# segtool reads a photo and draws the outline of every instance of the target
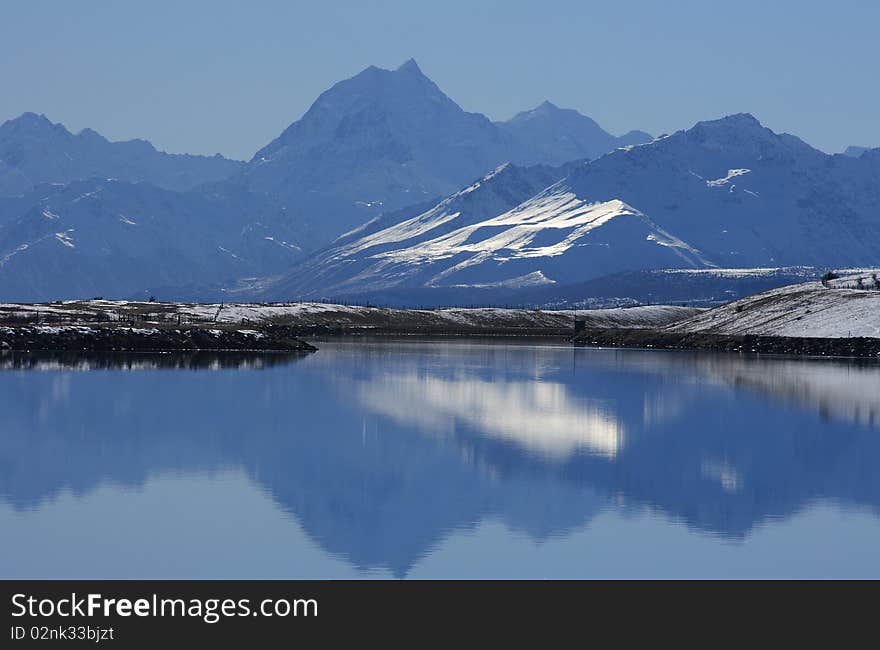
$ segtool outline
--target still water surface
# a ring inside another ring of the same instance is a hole
[[[0,578],[325,578],[358,577],[460,578],[691,577],[880,577],[880,365],[678,352],[575,349],[560,345],[463,341],[336,341],[321,341],[319,353],[303,356],[0,356]]]

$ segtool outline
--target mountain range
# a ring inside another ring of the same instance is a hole
[[[275,197],[306,215],[319,213],[312,223],[328,240],[381,213],[452,193],[507,161],[524,164],[558,164],[576,159],[593,158],[624,144],[650,141],[650,135],[635,131],[618,138],[607,133],[592,120],[572,110],[562,110],[546,102],[536,109],[516,116],[508,122],[494,123],[482,114],[465,112],[426,77],[413,59],[393,71],[372,66],[322,93],[301,119],[289,126],[279,137],[257,152],[241,176],[248,189]]]
[[[85,129],[74,135],[64,125],[52,122],[44,115],[26,113],[0,125],[0,195],[8,196],[25,193],[41,183],[64,183],[96,177],[103,178],[110,177],[134,183],[146,182],[169,190],[187,190],[204,183],[227,178],[242,168],[244,163],[227,159],[218,154],[212,157],[159,152],[146,140],[111,142],[93,130]]]
[[[431,208],[394,223],[375,222],[304,261],[267,289],[267,296],[333,296],[366,294],[404,288],[469,287],[480,288],[575,283],[622,271],[648,269],[862,265],[876,264],[880,257],[880,149],[855,157],[823,154],[792,135],[774,133],[746,113],[706,122],[640,146],[622,147],[595,160],[574,162],[557,168],[504,166]]]
[[[503,123],[461,109],[410,60],[394,71],[371,67],[323,92],[305,114],[246,162],[159,152],[146,141],[110,142],[89,128],[76,134],[38,114],[28,113],[0,125],[0,299],[24,301],[101,296],[126,298],[150,295],[198,300],[226,296],[287,300],[305,297],[367,297],[391,292],[472,289],[478,293],[530,291],[542,286],[583,286],[607,275],[661,269],[873,265],[880,257],[880,149],[828,156],[791,135],[773,133],[748,114],[733,115],[655,139],[640,130],[614,137],[588,117],[546,102]]]

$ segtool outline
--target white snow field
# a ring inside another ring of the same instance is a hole
[[[880,338],[880,286],[875,279],[880,271],[867,271],[824,282],[817,281],[787,286],[756,294],[698,314],[688,319],[668,326],[669,331],[686,332],[705,332],[734,335],[752,334],[773,336],[835,338],[864,337]]]

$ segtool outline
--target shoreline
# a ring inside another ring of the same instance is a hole
[[[702,332],[696,333],[685,333],[653,330],[617,329],[592,329],[579,333],[571,339],[576,346],[679,350],[699,350],[719,352],[773,354],[807,357],[842,357],[880,359],[880,338],[861,337],[845,338],[825,338],[748,335],[726,335]]]
[[[0,326],[0,352],[173,353],[274,353],[313,352],[319,348],[299,338],[375,337],[379,338],[410,337],[440,340],[462,338],[537,339],[553,340],[583,347],[679,350],[768,354],[807,357],[844,357],[880,360],[880,338],[819,338],[672,332],[653,329],[593,328],[575,334],[572,329],[524,327],[462,327],[454,329],[431,327],[332,327],[320,326],[302,327],[273,325],[245,328],[217,327],[213,328],[99,325],[89,323],[59,326]]]
[[[668,306],[650,306],[601,310],[559,311],[483,308],[408,310],[310,303],[193,305],[180,303],[141,303],[93,301],[34,304],[0,304],[0,351],[111,352],[306,352],[318,349],[302,338],[387,337],[438,339],[472,338],[541,339],[580,346],[774,354],[810,357],[847,357],[880,359],[880,336],[835,338],[768,335],[722,334],[706,330],[677,331],[697,320],[710,318],[715,312]]]
[[[253,328],[206,328],[196,327],[174,328],[150,324],[140,326],[98,325],[89,323],[54,326],[42,325],[0,326],[0,351],[37,352],[221,352],[274,352],[283,353],[316,351],[315,347],[297,338],[286,328],[271,327]]]

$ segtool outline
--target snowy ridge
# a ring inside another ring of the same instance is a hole
[[[511,196],[524,195],[508,190],[511,175],[520,186],[531,172],[509,166],[445,200],[427,212],[338,246],[316,259],[310,260],[268,291],[274,297],[306,297],[316,295],[341,295],[398,287],[487,286],[528,286],[527,277],[547,284],[578,280],[635,268],[704,268],[713,265],[700,251],[654,223],[647,215],[618,199],[594,203],[583,200],[562,181],[545,188],[514,206],[509,206]],[[462,205],[480,192],[502,200],[479,201],[477,208]]]

